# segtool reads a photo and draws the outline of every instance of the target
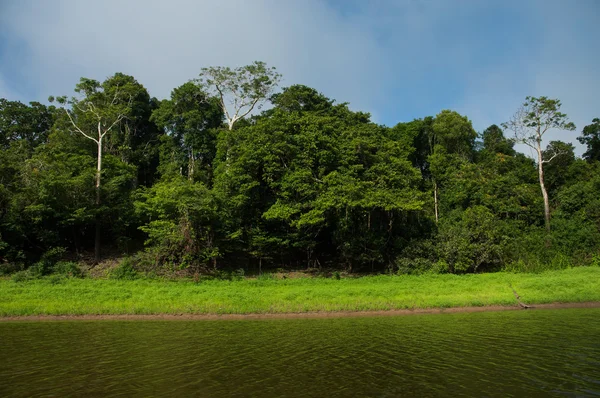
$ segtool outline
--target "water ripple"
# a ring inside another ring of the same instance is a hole
[[[96,396],[152,396],[245,397],[249,396],[318,397],[477,396],[481,397],[600,396],[600,309],[571,309],[570,310],[428,315],[402,317],[268,320],[262,321],[166,321],[26,322],[0,323],[0,397]]]

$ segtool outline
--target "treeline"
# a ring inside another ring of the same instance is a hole
[[[75,89],[76,97],[50,98],[57,105],[29,104],[0,99],[0,267],[5,271],[18,270],[54,253],[72,258],[132,255],[137,267],[158,270],[188,269],[194,272],[223,269],[324,268],[352,271],[424,272],[429,271],[462,273],[590,263],[600,250],[600,120],[595,118],[578,139],[588,147],[582,159],[575,156],[573,144],[554,140],[541,149],[542,136],[549,128],[574,129],[560,109],[560,102],[543,97],[528,99],[503,129],[494,124],[478,135],[467,117],[451,110],[391,127],[373,124],[368,113],[356,112],[307,86],[295,85],[276,91],[280,76],[261,62],[240,68],[204,68],[199,78],[174,89],[169,99],[156,100],[133,77],[118,73],[102,82],[83,78]],[[540,150],[535,160],[515,151],[515,139]]]

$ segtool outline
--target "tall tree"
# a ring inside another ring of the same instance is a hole
[[[543,158],[548,159],[552,158],[554,160],[545,166],[544,174],[546,186],[551,203],[554,200],[557,192],[561,187],[567,184],[569,180],[574,180],[573,176],[570,173],[570,167],[576,160],[574,152],[574,147],[571,143],[567,143],[560,141],[550,141],[543,153]]]
[[[447,175],[451,172],[449,167],[454,167],[458,169],[460,164],[472,160],[475,141],[477,134],[473,128],[470,120],[466,117],[454,111],[447,110],[443,110],[436,117],[433,123],[429,138],[430,154],[428,158],[428,162],[430,166],[431,176],[433,186],[434,208],[436,224],[439,220],[439,199],[440,183],[443,183],[443,175]]]
[[[150,120],[152,113],[158,106],[158,100],[151,98],[146,88],[132,76],[121,73],[116,73],[101,84],[104,90],[109,95],[114,94],[120,96],[120,101],[129,103],[130,107],[127,116],[119,125],[119,129],[112,131],[106,138],[103,150],[107,153],[117,156],[125,163],[138,166],[138,182],[147,186],[152,184],[158,161],[159,144],[161,132],[157,126]]]
[[[212,165],[216,150],[216,135],[215,130],[223,124],[223,113],[220,107],[218,99],[214,97],[210,98],[200,87],[192,82],[188,82],[173,90],[169,100],[163,100],[158,108],[152,113],[152,120],[169,135],[174,142],[174,150],[179,153],[171,153],[171,158],[176,160],[176,169],[181,170],[179,174],[184,174],[183,169],[187,168],[187,178],[193,181],[197,176],[208,185],[212,172]]]
[[[561,152],[555,152],[548,158],[544,158],[544,152],[542,148],[542,143],[543,137],[550,129],[566,130],[571,131],[575,130],[575,125],[571,122],[569,122],[566,114],[560,112],[561,102],[557,99],[550,99],[544,96],[540,97],[527,96],[525,102],[517,111],[510,121],[503,123],[503,127],[512,131],[516,142],[524,144],[535,150],[537,154],[538,178],[544,202],[545,228],[550,232],[550,209],[548,193],[545,186],[544,175],[544,165],[552,161],[555,157],[560,156]]]
[[[510,156],[514,156],[516,152],[513,147],[515,143],[510,139],[505,138],[503,131],[495,124],[490,126],[482,133],[483,149],[484,156],[494,156],[497,154],[501,154]]]
[[[132,96],[128,95],[124,96],[119,86],[112,86],[105,84],[110,82],[110,78],[103,84],[93,79],[81,78],[80,83],[76,85],[75,91],[80,96],[68,98],[64,96],[56,98],[58,103],[62,105],[71,125],[74,130],[95,143],[97,147],[97,163],[95,181],[95,204],[98,209],[101,203],[101,183],[103,152],[103,141],[108,134],[119,129],[120,125],[131,113]],[[96,221],[95,252],[95,260],[98,261],[100,256],[101,236],[101,225],[98,211]],[[50,96],[49,100],[53,102],[55,98]]]
[[[197,81],[208,93],[219,98],[221,107],[225,115],[229,130],[232,130],[235,123],[249,114],[255,109],[260,109],[265,100],[269,98],[281,79],[281,75],[277,73],[274,67],[269,67],[263,62],[257,61],[252,64],[232,69],[228,67],[213,67],[203,68],[200,77]]]
[[[583,155],[584,158],[589,161],[600,161],[600,118],[593,118],[592,124],[585,126],[580,137],[577,138],[580,143],[587,145],[587,151]]]
[[[0,97],[0,148],[7,148],[11,142],[19,140],[25,140],[32,148],[46,141],[53,122],[53,107],[48,107],[37,102],[31,102],[29,106],[17,101],[10,101]]]

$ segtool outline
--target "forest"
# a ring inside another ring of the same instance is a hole
[[[323,269],[349,272],[432,273],[476,273],[506,270],[525,271],[563,268],[600,262],[600,119],[590,116],[590,124],[577,130],[586,150],[581,158],[575,155],[573,143],[554,140],[543,146],[547,131],[576,130],[556,98],[526,97],[509,120],[501,120],[478,133],[467,116],[451,110],[388,127],[372,122],[369,113],[350,110],[349,104],[325,97],[316,89],[301,85],[279,88],[281,75],[261,61],[240,68],[204,67],[199,76],[173,89],[169,99],[157,100],[133,76],[117,73],[102,82],[82,77],[72,96],[51,97],[48,105],[0,99],[0,275],[31,269],[41,274],[51,274],[60,260],[93,264],[108,258],[126,258],[134,269],[158,273],[185,272],[191,274],[230,271],[257,273],[269,270]],[[534,159],[515,150],[515,143],[528,145],[536,155]]]

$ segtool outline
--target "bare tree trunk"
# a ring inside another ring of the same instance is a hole
[[[193,150],[190,150],[189,153],[188,172],[188,180],[192,182],[194,181],[193,175],[195,171],[195,161],[193,153]]]
[[[435,218],[436,224],[437,224],[439,220],[438,211],[438,205],[437,188],[437,184],[434,180],[433,184],[434,190],[434,206]]]
[[[541,144],[539,141],[537,150],[538,154],[538,164],[539,182],[544,202],[545,227],[548,232],[550,231],[550,210],[548,194],[544,182],[544,177],[543,162],[542,155]]]
[[[100,192],[101,182],[102,160],[102,135],[99,134],[98,147],[97,167],[95,191],[96,191],[96,217],[95,221],[96,225],[95,232],[95,243],[94,258],[97,263],[100,259],[101,241],[101,231],[99,210],[101,202],[101,197]]]

